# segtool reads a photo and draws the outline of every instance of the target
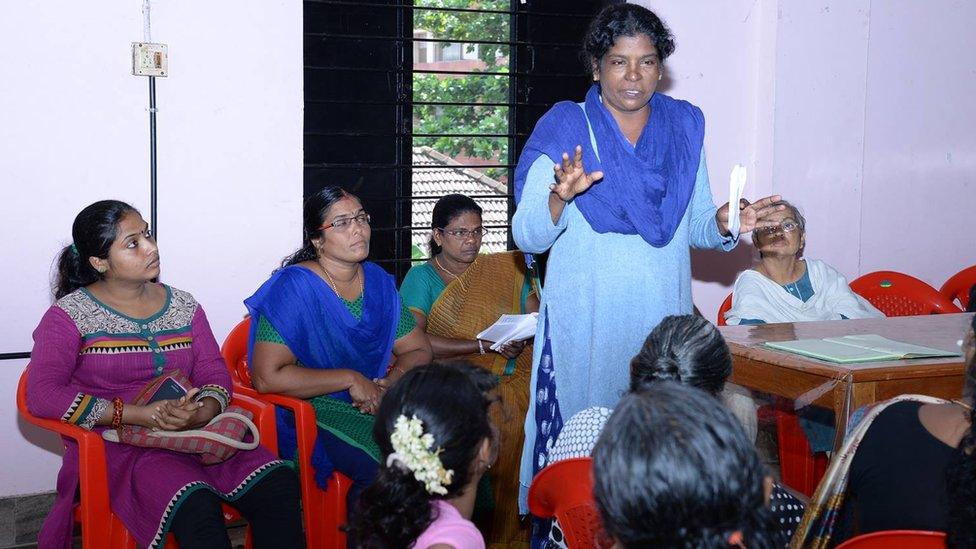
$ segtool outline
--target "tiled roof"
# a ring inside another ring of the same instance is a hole
[[[477,198],[473,199],[483,208],[483,224],[488,227],[508,224],[508,202],[506,186],[473,169],[467,168],[445,155],[425,146],[412,148],[412,162],[414,166],[432,166],[431,168],[421,167],[414,167],[412,171],[412,226],[418,228],[413,232],[412,243],[426,254],[430,253],[427,244],[429,240],[432,210],[437,200],[444,195],[456,193],[472,196],[496,195],[500,198]],[[484,238],[482,248],[482,252],[498,252],[507,250],[507,228],[492,228]],[[454,169],[436,168],[433,166],[458,166]]]

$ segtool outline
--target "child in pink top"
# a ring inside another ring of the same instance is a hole
[[[485,543],[481,534],[470,520],[478,482],[494,461],[497,453],[497,436],[489,416],[489,408],[495,400],[491,393],[497,385],[497,378],[488,371],[465,362],[420,366],[407,371],[386,392],[378,409],[373,435],[383,455],[376,479],[362,494],[348,531],[352,542],[361,547],[484,549]]]
[[[481,534],[472,522],[461,515],[457,508],[443,500],[434,500],[431,505],[433,512],[437,517],[417,539],[414,545],[414,549],[425,549],[437,545],[446,545],[458,549],[485,549],[485,543]]]

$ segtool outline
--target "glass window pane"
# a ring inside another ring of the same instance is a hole
[[[435,9],[414,9],[414,37],[427,39],[414,43],[413,112],[412,226],[416,228],[411,238],[414,260],[429,257],[430,217],[433,206],[442,195],[458,193],[485,198],[474,198],[484,209],[483,221],[489,232],[483,239],[483,253],[507,250],[508,232],[508,180],[509,108],[511,77],[506,74],[477,74],[482,73],[508,73],[510,48],[507,44],[484,44],[471,42],[506,42],[510,40],[511,16],[506,13],[483,13],[475,11],[439,11]],[[509,0],[415,0],[414,5],[419,8],[454,8],[509,11]],[[428,71],[455,71],[473,74],[446,74]],[[491,105],[456,105],[452,103],[487,103]]]

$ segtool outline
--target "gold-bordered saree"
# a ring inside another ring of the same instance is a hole
[[[908,394],[896,397],[873,405],[865,411],[863,417],[848,434],[840,451],[834,456],[826,473],[806,509],[800,525],[794,533],[789,547],[809,549],[826,549],[835,545],[834,531],[844,507],[847,491],[850,469],[856,451],[871,425],[881,412],[892,404],[904,401],[914,401],[926,404],[945,404],[951,401],[928,396]]]

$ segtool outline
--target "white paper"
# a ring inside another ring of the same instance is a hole
[[[737,239],[739,234],[740,226],[740,211],[739,206],[740,200],[743,196],[747,173],[744,165],[736,164],[733,168],[730,176],[729,197],[729,219],[728,226],[730,234],[733,239]]]
[[[497,351],[506,343],[530,338],[534,336],[536,332],[538,313],[519,315],[501,315],[495,323],[478,334],[476,339],[495,342],[489,347],[493,350]]]

